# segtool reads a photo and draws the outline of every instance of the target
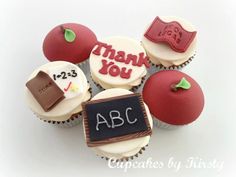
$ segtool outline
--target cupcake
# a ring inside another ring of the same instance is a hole
[[[129,90],[133,89],[137,89],[142,83],[147,73],[147,68],[149,68],[149,63],[148,58],[145,54],[145,49],[139,44],[141,43],[130,38],[124,37],[119,37],[110,37],[103,40],[97,43],[93,49],[90,55],[90,68],[91,76],[94,82],[99,86],[104,89],[117,88],[121,88]]]
[[[197,41],[196,30],[192,24],[185,20],[177,17],[169,16],[162,16],[160,17],[156,17],[147,29],[144,34],[142,38],[142,44],[146,51],[152,64],[160,69],[180,69],[187,65],[193,58],[195,54]]]
[[[72,23],[66,23],[57,26],[50,31],[46,36],[43,43],[43,50],[44,54],[49,61],[56,61],[60,60],[70,62],[76,64],[77,64],[84,69],[86,62],[89,57],[90,53],[97,41],[96,34],[87,27],[80,24]]]
[[[81,121],[82,115],[82,102],[90,100],[91,96],[91,90],[86,78],[84,74],[81,69],[77,66],[71,63],[63,61],[54,61],[56,62],[51,62],[44,65],[35,70],[30,76],[26,84],[25,92],[26,100],[27,104],[37,117],[46,122],[60,126],[64,127],[68,127],[76,125]]]
[[[141,95],[137,93],[135,94],[132,92],[125,89],[115,88],[111,89],[108,89],[99,93],[92,98],[92,100],[84,104],[83,105],[83,122],[85,137],[88,146],[99,156],[108,160],[109,159],[117,161],[128,160],[132,159],[142,153],[145,149],[149,142],[153,124],[151,115],[148,108],[142,99]]]
[[[202,90],[196,81],[186,74],[179,71],[173,70],[163,71],[158,72],[150,77],[146,82],[143,89],[143,97],[145,102],[148,106],[153,117],[158,127],[167,128],[177,128],[191,123],[197,119],[201,113],[203,109],[204,105],[204,96]]]

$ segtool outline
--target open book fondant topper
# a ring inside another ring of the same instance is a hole
[[[151,134],[151,128],[146,113],[144,105],[142,98],[140,94],[131,94],[127,95],[121,96],[91,101],[83,104],[83,113],[86,136],[87,145],[92,147],[122,141],[136,138],[146,136]]]
[[[155,43],[159,43],[162,42],[166,43],[175,51],[181,53],[185,52],[188,48],[192,42],[196,35],[196,31],[192,32],[190,32],[184,29],[178,22],[174,21],[168,23],[163,21],[158,17],[156,17],[144,35],[146,38]]]
[[[65,99],[69,99],[82,95],[83,91],[81,86],[82,84],[82,79],[81,79],[78,71],[78,67],[71,64],[64,64],[66,65],[61,65],[54,67],[48,69],[48,73],[50,76],[59,87],[63,90],[65,95]]]

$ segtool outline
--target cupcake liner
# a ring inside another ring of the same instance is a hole
[[[91,87],[87,90],[90,92],[91,96],[89,100],[87,100],[87,101],[91,100],[93,92],[92,89],[92,87]],[[88,84],[90,84],[89,80],[88,82],[87,80]]]
[[[146,146],[142,147],[138,153],[134,155],[129,157],[125,157],[120,159],[116,159],[115,162],[121,162],[128,161],[132,160],[136,158],[144,152],[148,146],[148,143]],[[98,156],[102,159],[104,159],[108,161],[110,158],[103,156],[96,155]]]
[[[86,60],[80,63],[76,64],[84,73],[86,75],[90,73],[89,66],[89,59]]]
[[[191,57],[185,62],[180,65],[173,65],[169,67],[166,67],[160,64],[156,65],[157,64],[153,64],[149,59],[149,62],[151,66],[148,71],[149,73],[149,75],[151,75],[159,71],[166,70],[181,70],[186,66],[192,61],[196,54],[195,54]]]
[[[104,90],[105,90],[102,86],[95,81],[94,80],[91,75],[90,73],[90,77],[95,86],[96,86],[103,91]]]
[[[177,129],[185,125],[172,125],[164,122],[156,118],[155,117],[153,122],[155,126],[155,127],[165,129],[172,130]]]
[[[46,120],[42,118],[41,119],[38,115],[37,117],[39,117],[39,119],[50,124],[60,127],[67,128],[75,126],[81,123],[82,121],[82,110],[81,112],[73,115],[67,120],[63,121],[56,121],[50,120]]]
[[[152,63],[151,62],[152,66],[153,66],[157,69],[161,71],[162,70],[181,70],[186,66],[192,61],[196,54],[195,54],[188,59],[188,60],[183,63],[179,65],[174,65],[167,67],[166,67],[163,65],[162,64],[156,65]]]
[[[101,85],[95,82],[92,77],[90,73],[90,76],[87,77],[88,81],[89,79],[92,85],[93,92],[95,95],[100,92],[105,90],[105,89],[101,87]]]
[[[130,90],[130,91],[135,92],[141,87],[146,79],[146,76],[143,76],[141,80],[141,83],[139,85],[135,86],[133,86]]]

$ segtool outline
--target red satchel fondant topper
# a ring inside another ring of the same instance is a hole
[[[188,48],[191,43],[195,37],[197,32],[196,31],[192,32],[190,32],[184,29],[178,22],[174,21],[168,23],[163,21],[158,17],[156,17],[153,22],[144,35],[146,38],[155,43],[163,42],[168,43],[173,50],[180,53],[185,52]]]

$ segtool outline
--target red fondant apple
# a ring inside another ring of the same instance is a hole
[[[202,111],[204,106],[204,96],[202,91],[200,87],[196,81],[186,74],[179,71],[171,70],[165,71],[158,72],[151,76],[146,82],[143,89],[143,97],[144,101],[148,106],[153,116],[166,123],[174,125],[181,125],[188,124],[192,122],[198,118]]]
[[[61,60],[70,62],[75,63],[79,63],[84,61],[89,58],[90,53],[92,50],[97,41],[96,35],[88,28],[85,26],[79,24],[71,23],[67,23],[58,26],[53,29],[49,32],[44,40],[43,45],[43,50],[44,54],[48,60],[53,61]]]

